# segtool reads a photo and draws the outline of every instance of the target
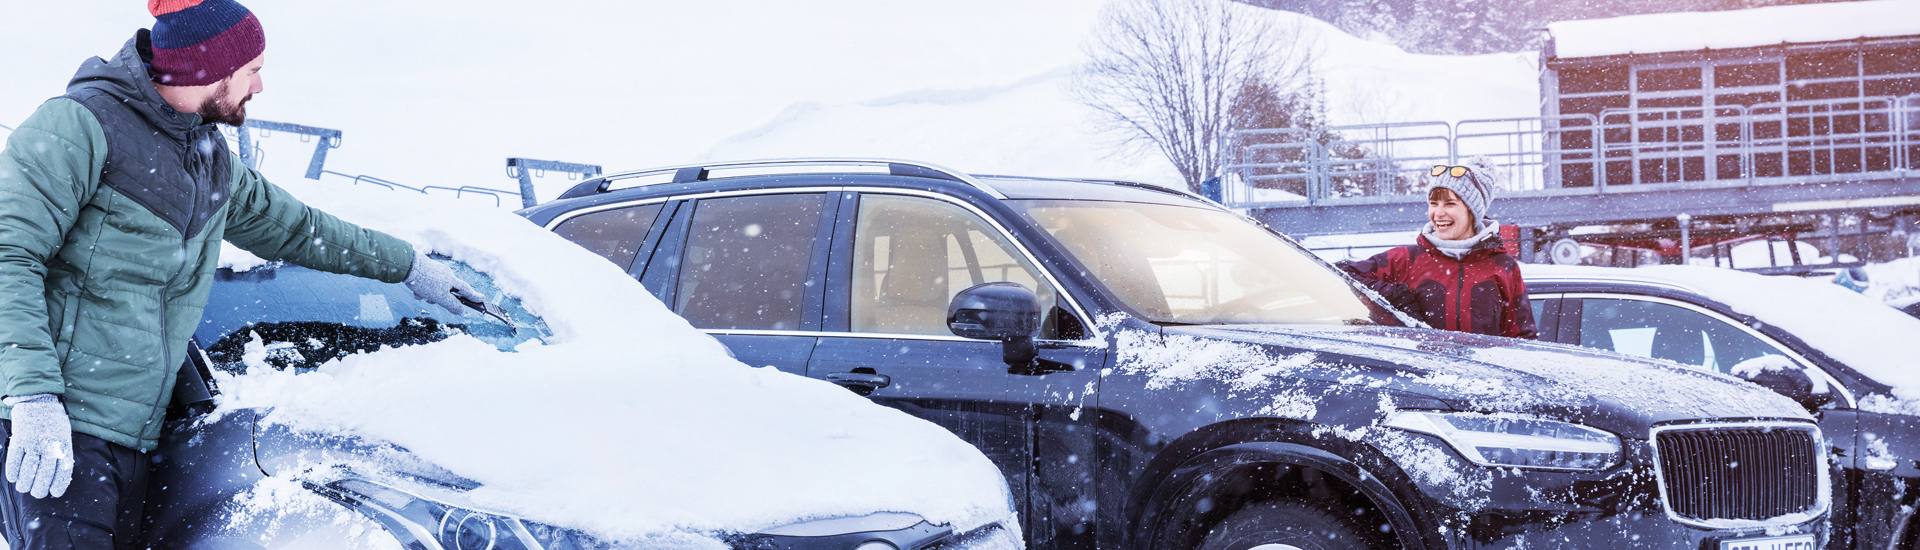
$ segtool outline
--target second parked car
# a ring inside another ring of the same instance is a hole
[[[985,452],[1009,480],[1029,545],[1041,548],[1767,548],[1823,545],[1830,484],[1824,435],[1806,410],[1779,395],[1719,374],[1576,347],[1397,326],[1400,318],[1292,241],[1197,196],[1138,183],[972,175],[907,161],[811,159],[675,167],[596,177],[523,215],[615,262],[675,312],[725,343],[744,362],[819,378],[943,426]]]
[[[1843,474],[1835,480],[1834,548],[1872,550],[1920,548],[1920,524],[1916,524],[1914,511],[1920,495],[1920,435],[1920,324],[1919,320],[1842,287],[1818,280],[1765,276],[1707,267],[1664,266],[1632,269],[1527,265],[1524,270],[1543,339],[1656,358],[1746,378],[1799,401],[1817,416]]]

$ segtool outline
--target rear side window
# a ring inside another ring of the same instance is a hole
[[[555,232],[562,237],[608,259],[623,269],[630,269],[636,257],[638,247],[649,231],[664,203],[650,204],[595,212],[578,216],[567,220],[554,228]]]
[[[675,310],[695,327],[706,329],[794,330],[800,328],[803,300],[809,287],[811,262],[824,202],[824,194],[787,194],[699,200],[694,211],[675,299]]]

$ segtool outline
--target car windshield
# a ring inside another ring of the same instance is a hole
[[[1211,209],[1125,202],[1039,200],[1014,203],[1067,249],[1090,274],[1135,312],[1153,322],[1191,324],[1251,324],[1274,323],[1367,324],[1375,316],[1366,299],[1340,274],[1292,243],[1237,216]]]
[[[195,334],[214,366],[232,372],[243,372],[247,365],[263,363],[278,368],[311,369],[336,358],[393,347],[430,343],[465,333],[507,352],[530,339],[544,341],[552,335],[545,322],[526,310],[515,297],[504,295],[488,276],[457,261],[446,261],[453,270],[504,311],[512,326],[472,309],[458,315],[418,299],[405,286],[275,263],[240,272],[224,268],[218,270],[203,319]]]

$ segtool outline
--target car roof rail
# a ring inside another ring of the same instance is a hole
[[[658,168],[612,174],[586,182],[565,193],[563,197],[570,197],[609,192],[615,190],[653,185],[707,181],[715,171],[741,171],[750,175],[827,174],[839,172],[864,173],[883,173],[889,175],[938,179],[967,184],[997,199],[1006,199],[1005,195],[966,173],[925,162],[878,158],[787,158],[693,164]],[[864,167],[880,169],[885,171],[847,171],[847,167]]]

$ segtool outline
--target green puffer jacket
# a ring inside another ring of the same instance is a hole
[[[364,229],[307,206],[236,160],[214,124],[202,124],[199,115],[178,113],[157,94],[145,67],[151,56],[144,29],[111,61],[94,58],[83,64],[64,96],[49,100],[8,136],[5,150],[0,152],[0,371],[5,395],[62,394],[75,431],[144,451],[156,445],[177,372],[206,303],[223,239],[266,259],[391,282],[402,281],[412,266],[413,246],[388,235]],[[0,415],[10,418],[11,408],[0,407]]]

